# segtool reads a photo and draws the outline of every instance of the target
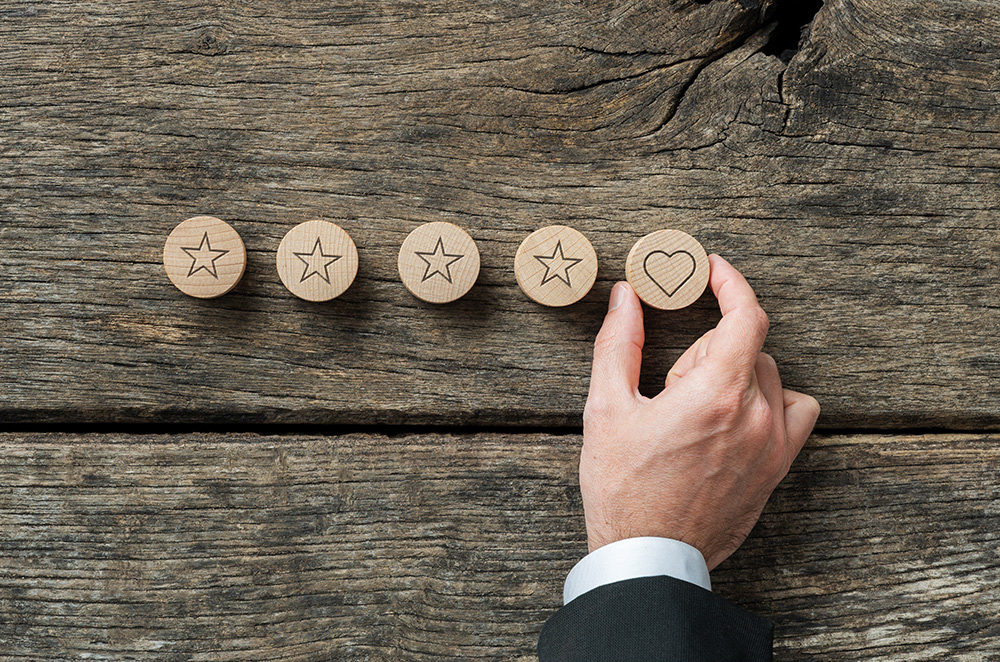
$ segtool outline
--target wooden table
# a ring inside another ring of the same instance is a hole
[[[789,386],[815,394],[825,409],[816,434],[744,547],[712,575],[717,592],[777,621],[777,660],[992,660],[1000,657],[1000,304],[1000,5],[970,0],[827,0],[813,17],[792,0],[479,1],[256,0],[252,2],[5,0],[0,12],[0,358],[0,659],[343,660],[531,659],[539,627],[557,606],[564,574],[585,551],[575,467],[592,340],[630,245],[662,226],[686,230],[746,272],[773,320],[768,344]],[[176,222],[199,213],[218,215],[239,230],[248,248],[248,274],[233,293],[214,301],[189,300],[170,286],[159,263],[163,240]],[[565,309],[542,309],[518,291],[511,267],[516,246],[530,231],[555,222],[587,233],[602,260],[596,287],[581,303]],[[396,251],[410,229],[437,219],[462,225],[478,240],[483,264],[479,284],[457,304],[437,307],[412,299],[395,275]],[[273,253],[291,225],[318,216],[351,231],[362,258],[358,280],[342,298],[319,306],[296,300],[281,287]],[[718,319],[708,294],[688,310],[648,313],[644,390],[653,393],[678,353]]]

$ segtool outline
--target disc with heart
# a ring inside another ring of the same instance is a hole
[[[654,232],[645,236],[634,245],[627,258],[626,271],[627,279],[641,299],[647,304],[658,309],[673,310],[688,306],[699,298],[707,286],[709,275],[709,264],[706,252],[698,241],[688,234],[678,230],[667,229]]]

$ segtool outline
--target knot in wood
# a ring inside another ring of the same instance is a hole
[[[220,26],[209,26],[197,30],[189,42],[187,48],[190,52],[206,56],[217,56],[227,53],[232,42],[232,36],[230,32]]]

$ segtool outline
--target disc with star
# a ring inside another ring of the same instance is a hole
[[[398,267],[401,280],[410,292],[419,299],[432,303],[447,303],[462,297],[472,288],[478,278],[480,267],[480,255],[475,242],[469,234],[457,226],[446,222],[432,222],[420,226],[410,233],[401,246],[398,259]]]
[[[169,279],[182,292],[196,298],[212,298],[220,296],[232,290],[241,279],[246,265],[246,251],[242,239],[232,227],[220,219],[208,216],[198,216],[186,220],[175,227],[166,240],[163,251],[164,268]]]
[[[358,253],[352,238],[338,225],[324,220],[312,220],[300,224],[291,229],[282,240],[277,251],[276,262],[278,274],[283,284],[292,294],[307,301],[318,302],[328,301],[342,294],[354,281],[358,268]]]
[[[543,305],[557,307],[569,305],[579,300],[589,292],[596,280],[598,265],[597,255],[591,243],[582,233],[568,226],[554,225],[536,230],[521,243],[514,260],[514,269],[517,282],[528,297]]]

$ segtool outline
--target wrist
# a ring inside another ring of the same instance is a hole
[[[706,550],[709,546],[695,536],[686,531],[679,530],[675,527],[659,526],[645,526],[608,528],[600,529],[588,527],[587,532],[588,552],[591,553],[606,546],[625,540],[644,538],[659,538],[679,541],[696,549],[705,559],[709,558]]]

